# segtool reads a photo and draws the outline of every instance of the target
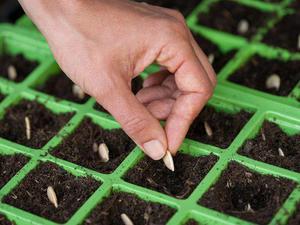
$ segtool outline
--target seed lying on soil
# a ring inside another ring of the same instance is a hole
[[[211,137],[213,136],[213,132],[211,127],[208,123],[208,122],[205,121],[204,124],[205,131],[208,136]]]
[[[52,186],[49,186],[47,189],[47,194],[49,201],[53,204],[55,208],[58,208],[58,203],[56,194]]]
[[[98,151],[99,157],[100,157],[102,162],[108,162],[109,160],[109,150],[106,144],[104,143],[103,143],[99,145]]]
[[[276,74],[273,74],[269,76],[266,81],[266,87],[267,89],[271,89],[276,88],[274,89],[278,90],[280,89],[281,81],[280,76]]]
[[[84,99],[85,95],[85,94],[79,86],[75,84],[73,84],[72,89],[73,95],[80,99],[80,100]]]
[[[213,64],[215,59],[215,58],[214,54],[209,54],[208,57],[208,61],[211,63],[209,64]]]
[[[266,138],[263,128],[261,130],[261,134],[263,141],[266,141]]]
[[[16,80],[17,76],[17,72],[15,67],[13,65],[9,65],[7,70],[8,74],[8,78],[11,80]]]
[[[97,143],[93,143],[93,147],[91,148],[93,148],[93,152],[96,152],[94,153],[98,152],[98,144]]]
[[[166,167],[170,170],[174,172],[175,170],[175,168],[173,158],[170,152],[171,151],[167,151],[165,157],[164,155],[163,161]]]
[[[280,148],[278,148],[278,152],[279,156],[284,157],[285,157],[285,155],[282,149]]]
[[[124,224],[125,225],[134,225],[134,223],[132,221],[127,215],[123,213],[122,215],[121,213],[121,218]]]
[[[26,116],[25,118],[25,122],[26,136],[27,140],[30,140],[31,138],[31,127],[29,117]]]
[[[239,34],[246,34],[248,32],[249,28],[249,22],[247,20],[243,19],[241,20],[240,20],[239,24],[238,22],[237,30]]]
[[[246,207],[246,211],[248,212],[252,212],[253,214],[254,211],[251,206],[249,202]]]

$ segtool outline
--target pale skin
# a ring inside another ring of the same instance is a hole
[[[183,141],[192,122],[212,95],[216,82],[215,74],[207,58],[193,38],[181,14],[177,11],[125,0],[53,0],[49,1],[41,0],[18,0],[26,12],[46,38],[55,58],[63,71],[88,94],[94,97],[104,108],[108,110],[121,125],[124,130],[145,153],[155,160],[162,159],[168,149],[174,155],[175,155]],[[132,95],[130,84],[132,79],[137,76],[154,61],[161,66],[162,70],[155,74],[150,75],[145,81],[142,89],[136,96]],[[160,125],[159,120],[166,120],[164,128]]]

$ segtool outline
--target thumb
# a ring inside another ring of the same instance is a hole
[[[105,109],[109,111],[120,124],[129,137],[131,137],[136,144],[150,157],[155,160],[159,160],[164,157],[167,149],[167,140],[165,132],[158,120],[153,117],[150,113],[137,99],[133,94],[125,82],[120,81],[116,85],[118,86],[110,89],[109,95],[107,95],[102,98],[96,99]]]

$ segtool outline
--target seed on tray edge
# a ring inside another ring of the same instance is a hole
[[[26,136],[27,140],[30,140],[31,138],[31,127],[29,117],[26,116],[25,118],[25,122]]]
[[[56,194],[52,186],[49,186],[47,189],[47,194],[49,201],[56,207],[54,208],[58,208],[58,203]]]
[[[207,123],[209,122],[205,121],[204,124],[205,131],[208,136],[211,137],[213,136],[213,132],[211,126]]]
[[[123,220],[124,225],[134,225],[134,224],[130,218],[128,217],[129,216],[124,213],[122,213],[121,216],[122,222]]]
[[[284,157],[285,157],[285,155],[282,149],[280,148],[278,148],[278,152],[279,156]]]
[[[167,151],[163,159],[163,161],[166,167],[170,170],[174,172],[175,170],[175,168],[173,158],[170,152],[170,151],[167,150]]]
[[[98,152],[100,159],[101,157],[102,162],[108,162],[109,160],[109,150],[106,144],[105,143],[101,143],[98,148]]]
[[[266,85],[265,83],[267,89],[269,89],[276,88],[274,89],[279,90],[281,85],[281,80],[279,75],[277,74],[273,74],[269,76],[266,81]]]
[[[213,64],[215,59],[215,57],[213,53],[212,53],[208,55],[208,60],[210,64]]]
[[[238,33],[240,34],[244,34],[248,32],[249,28],[249,22],[247,20],[243,19],[239,21],[237,28]]]
[[[84,99],[85,95],[85,94],[79,86],[75,84],[73,84],[72,89],[73,95],[79,98],[80,100]]]
[[[8,74],[8,78],[11,80],[16,80],[17,76],[17,72],[15,67],[13,65],[9,65],[7,70]]]

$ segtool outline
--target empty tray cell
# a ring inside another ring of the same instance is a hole
[[[206,107],[194,121],[189,130],[187,136],[187,138],[207,144],[213,145],[224,149],[230,146],[230,145],[248,121],[251,118],[252,114],[245,111],[241,111],[237,113],[233,114],[228,113],[220,111],[218,111],[211,107]]]
[[[126,224],[123,222],[124,217],[128,218],[135,224],[148,224],[163,225],[167,223],[167,222],[175,212],[175,210],[167,206],[152,202],[148,201],[144,201],[137,196],[132,194],[124,193],[113,193],[112,195],[104,199],[92,212],[84,222],[84,225],[89,225],[96,224],[107,225]]]
[[[38,90],[54,96],[58,98],[67,100],[72,101],[78,103],[85,103],[89,98],[89,96],[83,92],[80,88],[71,81],[64,73],[60,73],[52,76],[43,84],[38,87]]]
[[[166,168],[162,161],[154,161],[147,157],[142,160],[132,169],[126,174],[124,179],[129,182],[132,183],[161,192],[168,195],[175,197],[179,199],[184,199],[188,197],[193,191],[199,183],[203,180],[206,175],[217,161],[217,157],[213,155],[196,157],[191,156],[186,154],[179,153],[174,157],[175,173]]]
[[[257,136],[255,138],[247,140],[245,144],[240,148],[239,153],[254,159],[278,166],[295,171],[300,172],[300,166],[299,162],[300,158],[300,131],[297,135],[290,136],[283,131],[282,131],[280,127],[274,123],[269,122],[265,121]]]
[[[201,25],[217,29],[218,30],[238,35],[241,35],[249,38],[256,34],[260,28],[265,26],[267,22],[270,17],[270,13],[263,12],[257,9],[240,4],[230,0],[217,2],[212,4],[208,12],[203,12],[198,15],[198,23]]]
[[[108,130],[101,127],[101,126],[94,123],[89,118],[83,119],[83,121],[70,136],[65,139],[62,143],[51,152],[54,156],[58,157],[71,162],[94,170],[100,172],[105,173],[109,173],[113,172],[126,157],[130,152],[130,151],[134,149],[135,145],[127,135],[120,129],[116,129]],[[109,153],[109,160],[105,161],[100,157],[99,152],[99,148],[101,144],[105,144],[107,146]]]
[[[0,76],[5,78],[16,82],[20,82],[24,80],[38,65],[38,62],[34,61],[27,60],[24,56],[20,54],[13,56],[14,55],[2,54],[4,55],[0,55]]]
[[[16,175],[19,170],[26,164],[28,160],[25,156],[18,154],[14,155],[0,155],[0,178],[1,176],[0,183],[0,188],[1,188],[15,175]],[[0,219],[0,223],[1,225],[1,221]]]
[[[300,61],[284,61],[273,59],[269,59],[263,58],[255,54],[250,60],[233,74],[229,77],[229,81],[245,86],[250,88],[255,89],[272,94],[282,96],[286,96],[290,93],[300,80]]]
[[[34,170],[30,172],[12,192],[5,196],[3,201],[8,204],[26,211],[59,223],[66,223],[71,217],[96,190],[100,185],[98,182],[89,177],[76,177],[54,164],[50,163],[41,163]],[[48,190],[50,186],[53,189],[57,199],[57,207],[50,200],[48,196]]]
[[[23,100],[16,105],[12,106],[6,110],[4,115],[0,122],[0,137],[4,138],[16,143],[24,145],[28,147],[37,148],[42,148],[51,138],[55,136],[64,125],[68,122],[72,115],[71,113],[59,114],[55,114],[41,104],[34,101]]]
[[[294,182],[281,178],[275,177],[268,175],[262,175],[236,163],[230,163],[227,169],[222,174],[218,181],[207,191],[199,202],[201,205],[245,220],[259,224],[268,224],[282,205],[294,188],[296,186]]]

